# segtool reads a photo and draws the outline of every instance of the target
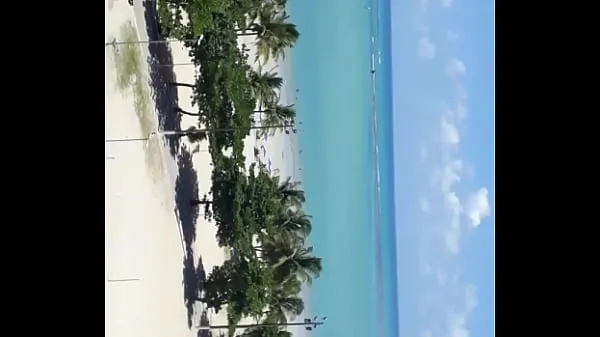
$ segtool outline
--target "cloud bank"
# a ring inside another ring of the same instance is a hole
[[[460,154],[464,139],[461,135],[468,120],[468,91],[464,84],[464,80],[468,75],[467,64],[456,55],[450,55],[440,43],[437,47],[429,38],[438,31],[448,45],[459,39],[459,32],[450,30],[446,27],[431,27],[424,18],[415,28],[418,41],[416,51],[420,58],[430,60],[436,58],[440,58],[437,68],[441,77],[445,77],[444,81],[449,84],[447,97],[439,97],[437,124],[433,125],[431,137],[419,150],[420,162],[431,172],[428,186],[419,199],[419,207],[423,217],[425,228],[422,240],[420,257],[423,287],[419,305],[419,337],[470,337],[469,322],[478,304],[476,285],[465,283],[461,277],[460,256],[466,238],[480,226],[486,225],[485,221],[491,214],[488,188],[484,186],[471,187],[469,183],[474,175],[474,170],[469,161]],[[432,4],[428,1],[421,1],[418,16],[426,18],[426,11]],[[438,9],[451,11],[453,0],[441,0]]]

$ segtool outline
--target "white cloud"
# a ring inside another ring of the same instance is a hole
[[[444,235],[445,244],[448,251],[450,253],[453,255],[457,255],[460,250],[460,240],[461,236],[460,219],[462,211],[462,206],[458,197],[455,192],[448,192],[444,195],[446,211],[449,215],[449,222],[445,230]],[[458,176],[457,179],[461,179]]]
[[[432,276],[436,279],[437,287],[424,295],[418,305],[419,311],[422,316],[422,322],[420,335],[424,337],[470,337],[469,322],[474,311],[478,304],[478,300],[476,294],[476,287],[472,285],[463,285],[454,277],[450,277],[442,269]]]
[[[435,57],[436,49],[435,45],[433,44],[429,38],[425,36],[420,38],[418,44],[418,53],[421,58],[431,59]]]
[[[441,135],[441,140],[444,144],[449,145],[457,145],[460,141],[460,136],[457,128],[454,124],[449,121],[447,117],[443,116],[440,121]]]
[[[452,227],[448,229],[447,229],[445,233],[444,234],[444,240],[445,246],[449,253],[453,255],[458,255],[460,252],[460,227]]]
[[[475,193],[470,196],[468,200],[466,208],[466,212],[470,220],[473,227],[477,227],[480,225],[483,218],[490,216],[491,211],[488,199],[488,191],[486,187],[482,187]]]
[[[442,101],[440,105],[443,112],[442,118],[446,118],[446,120],[456,124],[463,122],[467,118],[468,112],[468,98],[467,91],[464,86],[458,83],[454,91],[454,102],[450,103]],[[452,73],[462,66],[457,66],[458,68],[450,70],[447,69],[449,75],[456,73]]]
[[[470,286],[465,287],[465,299],[464,308],[466,313],[470,314],[475,308],[478,304],[478,301],[476,295],[476,287],[472,285],[468,285]]]
[[[441,3],[442,7],[446,8],[450,8],[452,6],[453,2],[453,0],[441,0]]]
[[[452,160],[442,167],[434,170],[431,176],[430,180],[432,185],[438,186],[440,190],[444,195],[448,193],[452,190],[454,184],[460,182],[461,178],[460,174],[463,169],[463,162],[460,160]]]
[[[466,325],[467,319],[466,315],[462,313],[456,314],[458,313],[449,312],[447,320],[447,325],[448,333],[449,337],[469,337],[469,331]]]
[[[459,37],[459,34],[451,30],[448,30],[446,34],[447,40],[450,42],[456,41]]]
[[[478,302],[476,295],[476,287],[469,285],[464,287],[463,298],[463,304],[461,310],[453,311],[449,312],[447,318],[447,336],[452,337],[469,337],[470,333],[468,327],[468,321]]]
[[[446,67],[446,73],[451,77],[459,77],[465,74],[466,72],[466,67],[464,63],[460,60],[456,58],[452,58],[447,62]]]
[[[430,211],[430,205],[426,198],[422,198],[419,200],[420,210],[424,213],[429,213]]]
[[[463,121],[467,116],[467,94],[466,90],[462,85],[458,85],[456,89],[456,94],[454,110],[455,110],[455,116],[458,121]]]

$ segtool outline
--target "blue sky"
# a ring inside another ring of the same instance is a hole
[[[398,253],[399,330],[402,337],[488,337],[493,335],[494,229],[493,213],[494,197],[493,162],[494,158],[493,35],[493,0],[391,0],[392,33],[393,95],[397,237]]]

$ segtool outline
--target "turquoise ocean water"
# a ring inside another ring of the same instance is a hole
[[[293,90],[298,89],[297,98],[298,120],[302,123],[298,146],[302,151],[300,158],[303,167],[302,182],[307,194],[307,212],[313,216],[313,233],[310,240],[316,255],[324,258],[324,271],[308,290],[308,305],[305,311],[307,317],[317,314],[329,317],[326,324],[311,332],[311,336],[343,337],[368,336],[397,336],[398,328],[393,187],[390,40],[389,0],[288,0],[291,21],[297,24],[301,34],[298,44],[289,53]],[[376,135],[374,139],[373,92],[371,69],[373,48],[375,69]],[[375,144],[379,149],[375,155]]]

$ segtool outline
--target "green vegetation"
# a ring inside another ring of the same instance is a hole
[[[126,90],[135,84],[137,77],[140,72],[140,54],[135,45],[124,44],[118,48],[112,49],[117,73],[117,85],[120,91]],[[137,40],[137,34],[133,25],[129,20],[120,27],[120,39],[127,42]]]
[[[116,68],[117,86],[120,91],[125,91],[130,90],[133,95],[135,111],[138,117],[143,134],[148,134],[153,131],[153,117],[146,115],[149,110],[148,103],[149,94],[143,79],[142,68],[145,64],[142,59],[138,46],[133,44],[125,44],[113,50],[113,54]],[[133,41],[137,40],[137,34],[135,28],[129,20],[120,27],[120,38],[124,41]]]
[[[112,49],[114,64],[115,62],[117,87],[121,93],[129,93],[133,96],[134,104],[134,109],[143,135],[147,135],[155,130],[155,124],[151,109],[149,105],[149,91],[142,70],[147,64],[143,59],[138,45],[132,44],[124,44]],[[146,145],[145,154],[146,162],[152,173],[152,178],[161,177],[163,168],[162,161],[160,154],[160,145],[158,139],[155,138],[148,141]],[[136,29],[131,21],[128,21],[120,27],[119,36],[119,40],[127,42],[138,40]]]
[[[302,283],[310,284],[321,272],[321,259],[312,255],[312,247],[306,247],[306,240],[312,229],[310,216],[303,212],[304,192],[289,178],[283,180],[269,175],[264,166],[254,164],[246,171],[243,139],[249,135],[255,114],[265,113],[264,123],[274,126],[270,132],[275,132],[282,124],[292,122],[296,114],[293,106],[281,106],[276,103],[285,81],[275,72],[263,72],[261,66],[253,69],[249,62],[266,61],[284,56],[284,51],[294,45],[300,35],[285,12],[286,0],[158,0],[158,11],[163,36],[183,40],[203,36],[201,44],[187,43],[192,61],[201,69],[194,84],[174,83],[170,85],[193,87],[192,105],[198,110],[178,112],[198,117],[198,129],[226,129],[219,132],[206,132],[213,164],[211,196],[191,201],[192,206],[203,207],[218,227],[217,238],[219,245],[233,249],[232,257],[222,265],[214,268],[206,280],[200,300],[217,311],[226,306],[231,337],[234,333],[236,324],[244,317],[252,317],[267,323],[284,323],[303,313],[304,304],[299,295]],[[244,336],[289,337],[290,333],[274,326],[263,326],[245,330]],[[255,36],[258,53],[255,59],[249,60],[246,45],[238,46],[238,36]],[[223,149],[232,148],[231,155],[224,155]]]

